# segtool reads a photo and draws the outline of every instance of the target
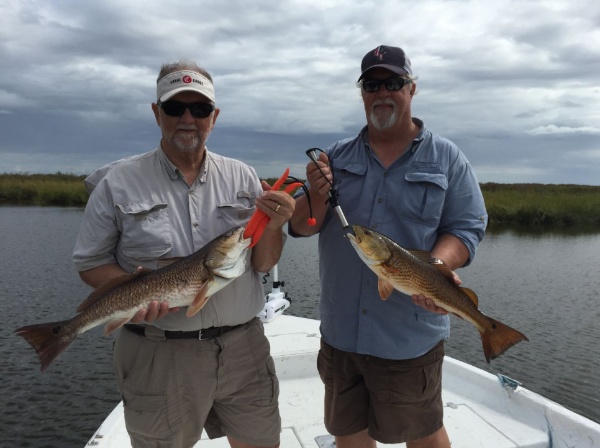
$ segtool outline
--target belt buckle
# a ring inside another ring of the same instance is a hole
[[[198,330],[198,340],[207,340],[211,338],[208,337],[203,337],[203,332],[202,330]]]

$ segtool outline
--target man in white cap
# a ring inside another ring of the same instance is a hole
[[[357,136],[333,143],[317,162],[307,164],[307,176],[316,226],[306,225],[309,214],[307,196],[299,196],[288,232],[296,236],[309,236],[318,232],[321,285],[320,311],[322,340],[317,366],[325,385],[325,423],[329,432],[336,436],[336,448],[374,448],[377,443],[406,443],[408,448],[450,448],[450,442],[443,423],[441,384],[444,341],[449,335],[448,314],[423,296],[410,297],[396,291],[385,301],[381,300],[376,276],[357,255],[341,230],[334,212],[326,204],[331,181],[339,196],[339,204],[348,222],[369,227],[387,236],[404,247],[429,251],[433,262],[444,263],[452,270],[470,263],[484,234],[487,216],[482,195],[475,175],[465,156],[452,142],[429,131],[421,120],[412,116],[411,107],[416,87],[410,60],[401,48],[382,45],[370,51],[363,57],[359,82],[367,123]]]
[[[188,319],[183,309],[170,309],[167,302],[155,302],[140,312],[119,332],[114,345],[114,366],[124,405],[125,419],[133,447],[191,447],[199,440],[204,428],[211,438],[226,436],[232,448],[278,447],[281,423],[278,407],[278,383],[263,326],[256,316],[264,304],[264,291],[258,272],[267,272],[279,259],[283,245],[283,226],[291,216],[295,205],[294,200],[284,192],[270,191],[268,185],[260,182],[254,170],[243,163],[208,151],[206,142],[219,114],[211,75],[191,61],[182,61],[162,66],[157,82],[157,102],[151,106],[162,135],[160,145],[152,151],[115,162],[100,169],[85,180],[91,193],[73,254],[74,261],[82,279],[94,288],[118,276],[135,271],[139,267],[156,268],[159,258],[184,257],[196,251],[224,232],[236,226],[244,226],[257,207],[271,218],[259,242],[252,250],[249,269],[225,288],[214,294],[200,312]]]

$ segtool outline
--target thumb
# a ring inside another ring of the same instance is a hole
[[[269,191],[273,188],[264,180],[261,180],[261,185],[263,189],[263,191]]]

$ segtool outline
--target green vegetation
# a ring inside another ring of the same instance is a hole
[[[35,205],[83,206],[87,203],[88,195],[83,182],[84,176],[59,173],[53,174],[0,174],[0,204]]]
[[[575,225],[585,225],[600,226],[600,186],[537,184],[509,184],[485,183],[481,185],[489,216],[489,221],[491,226],[514,225],[556,227],[567,227]],[[0,174],[0,204],[72,206],[85,206],[88,195],[83,183],[84,176],[59,173],[53,174]],[[272,185],[277,178],[270,178],[266,181]]]
[[[600,186],[537,184],[508,184],[486,183],[481,185],[491,225],[510,224],[544,226],[563,226],[592,224],[600,226]]]

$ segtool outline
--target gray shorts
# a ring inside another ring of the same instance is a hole
[[[443,405],[441,396],[442,368],[444,353],[443,341],[423,356],[406,360],[391,360],[337,350],[322,340],[317,363],[320,376],[325,386],[325,427],[334,436],[348,436],[367,429],[370,437],[382,443],[399,443],[419,439],[434,433],[443,426]]]
[[[200,438],[204,427],[210,438],[228,436],[250,445],[269,446],[279,444],[281,425],[278,404],[279,386],[269,345],[260,319],[253,319],[248,323],[211,340],[181,339],[165,339],[163,331],[153,327],[146,328],[146,337],[123,328],[115,340],[113,362],[124,405],[126,427],[134,447],[192,447]]]

